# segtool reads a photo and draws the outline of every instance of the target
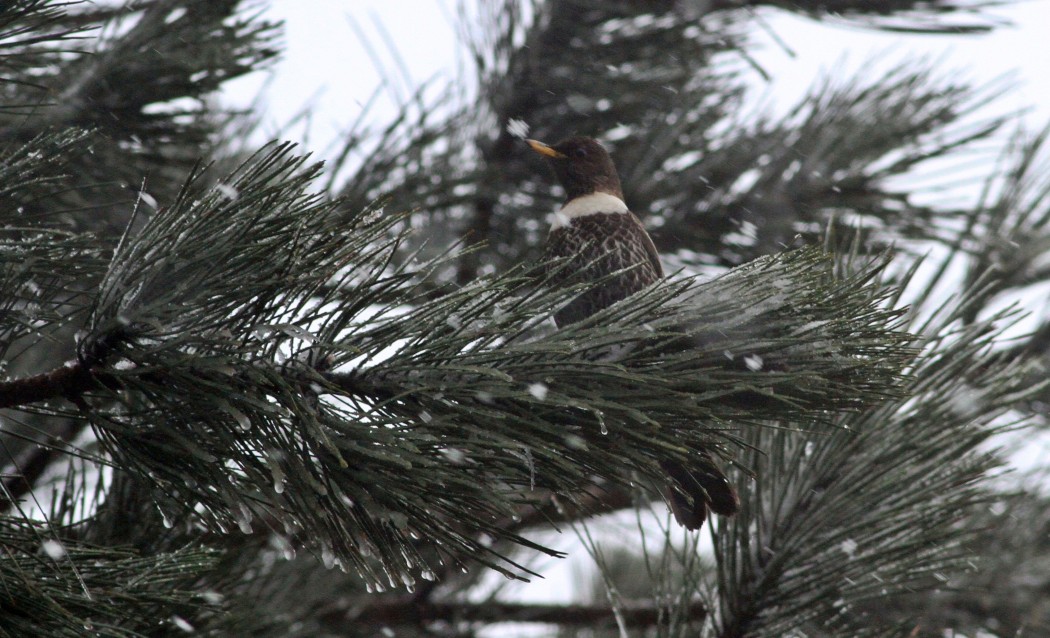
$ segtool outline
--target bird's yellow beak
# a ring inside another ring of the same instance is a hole
[[[548,145],[533,139],[526,139],[525,142],[537,153],[549,158],[563,159],[567,156]]]

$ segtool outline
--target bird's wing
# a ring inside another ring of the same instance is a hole
[[[571,264],[555,263],[559,260],[568,259],[578,259],[581,251],[586,247],[586,243],[582,241],[577,233],[571,232],[566,228],[559,228],[554,230],[549,234],[545,249],[544,259],[546,263],[547,273],[555,286],[564,285],[575,271]]]
[[[628,213],[633,223],[634,228],[632,232],[638,236],[638,240],[645,250],[647,257],[655,272],[657,278],[663,278],[664,274],[658,252],[653,241],[638,217],[632,213]]]

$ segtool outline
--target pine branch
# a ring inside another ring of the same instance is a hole
[[[1044,265],[1043,258],[1050,243],[1050,182],[1047,178],[1047,169],[1050,130],[1048,126],[1034,135],[1018,131],[1002,153],[999,170],[987,178],[984,188],[984,197],[971,212],[965,230],[959,233],[956,243],[969,260],[964,285],[970,288],[989,271],[994,269],[995,279],[983,289],[989,300],[1013,289],[1019,289],[1045,281],[1050,274],[1050,269]]]
[[[524,507],[508,521],[501,525],[511,530],[526,530],[530,528],[552,526],[557,527],[561,524],[574,522],[625,509],[637,505],[636,493],[624,486],[610,485],[596,486],[586,486],[580,493],[574,495],[572,502],[564,502],[554,496],[548,499],[538,499],[538,504]]]
[[[873,251],[914,239],[945,239],[941,220],[963,216],[963,212],[914,204],[910,195],[891,185],[902,176],[920,177],[919,170],[988,138],[1006,121],[1000,118],[961,124],[1006,90],[999,82],[978,89],[937,78],[930,69],[910,62],[874,79],[852,80],[838,87],[829,78],[818,83],[781,122],[762,120],[730,127],[723,144],[704,152],[681,146],[677,156],[662,156],[663,165],[643,173],[645,181],[630,188],[638,208],[659,214],[652,236],[662,252],[688,251],[693,260],[732,266],[795,243],[818,244],[827,225],[844,227],[838,235],[850,240],[861,231],[860,243]],[[938,189],[953,185],[935,182],[928,173],[921,176],[925,188]],[[949,176],[955,183],[964,178],[954,171]],[[848,244],[831,248],[848,253]]]
[[[913,363],[904,401],[892,400],[869,410],[840,417],[840,429],[824,434],[784,430],[753,430],[749,444],[766,452],[766,456],[751,455],[759,480],[741,491],[742,513],[733,520],[719,523],[715,534],[721,601],[718,625],[719,636],[775,636],[809,627],[821,627],[856,636],[882,635],[898,626],[900,617],[858,613],[876,599],[930,586],[930,581],[966,568],[969,554],[963,544],[971,533],[959,523],[990,498],[979,482],[998,462],[983,449],[992,436],[1017,423],[1008,413],[1017,400],[1040,390],[1025,383],[1024,362],[1006,363],[991,347],[1010,320],[1009,314],[994,315],[982,321],[958,327],[969,298],[944,306],[927,327],[912,327],[927,336],[917,344],[924,349]]]
[[[1030,492],[1004,495],[986,508],[979,508],[965,525],[975,532],[967,545],[974,557],[973,567],[965,572],[953,575],[948,582],[936,581],[926,592],[896,597],[880,610],[871,609],[870,613],[892,614],[901,618],[921,619],[921,629],[915,636],[930,638],[964,627],[1006,636],[1030,632],[1036,635],[1050,630],[1050,619],[1043,610],[1044,593],[1048,585],[1046,533],[1048,529],[1048,509],[1045,496]],[[1037,472],[1032,485],[1037,486],[1046,476]],[[865,612],[874,605],[865,605]]]
[[[868,28],[892,32],[916,34],[965,35],[983,34],[1011,24],[1008,20],[985,12],[1009,4],[1008,0],[961,0],[937,0],[933,2],[923,2],[915,0],[880,0],[873,2],[860,2],[856,0],[809,0],[798,3],[779,0],[756,0],[748,3],[749,6],[769,6],[793,13],[800,13],[814,19],[855,27]],[[719,9],[736,9],[739,5],[723,0],[718,0],[713,5]]]
[[[38,61],[45,57],[55,61],[57,56],[47,56],[43,45],[62,46],[83,36],[89,27],[85,25],[69,25],[63,23],[64,14],[63,5],[72,3],[57,3],[46,0],[24,0],[18,4],[13,3],[0,8],[0,50],[12,51],[0,59],[0,66],[10,69],[16,69],[27,59]],[[10,77],[6,77],[0,80],[0,85],[18,81]],[[34,86],[29,83],[23,83],[21,87]],[[0,108],[10,108],[9,104]],[[9,85],[2,89],[11,89]]]
[[[25,521],[0,517],[0,582],[4,583],[0,607],[0,637],[21,638],[83,635],[86,631],[114,637],[129,637],[155,632],[161,627],[176,628],[182,618],[190,618],[204,609],[219,610],[193,586],[199,575],[213,567],[216,557],[211,550],[193,549],[143,556],[124,550],[87,546],[56,536],[44,526],[38,526],[36,544],[26,548]]]
[[[201,156],[208,156],[217,144],[215,130],[220,125],[217,103],[207,98],[225,82],[264,65],[275,57],[275,25],[244,14],[239,1],[158,0],[135,4],[137,9],[122,16],[128,24],[109,23],[106,28],[88,32],[76,21],[66,22],[73,3],[48,3],[49,28],[59,35],[69,30],[84,40],[71,43],[34,31],[32,37],[42,39],[33,45],[17,46],[4,60],[10,64],[7,83],[0,83],[8,108],[0,111],[0,138],[13,150],[39,136],[56,131],[88,132],[90,138],[67,154],[48,155],[46,161],[61,161],[64,188],[51,190],[45,197],[18,202],[29,216],[64,213],[66,230],[92,230],[105,236],[123,229],[130,209],[154,201],[171,201],[186,170]],[[139,189],[145,189],[144,202],[137,202]],[[28,30],[44,28],[36,24],[26,24]]]
[[[43,133],[20,146],[10,146],[0,156],[0,245],[3,249],[0,253],[0,333],[7,339],[0,339],[1,352],[15,339],[37,331],[63,314],[58,308],[75,296],[76,282],[94,276],[105,259],[104,251],[92,236],[71,232],[67,219],[68,210],[40,211],[35,204],[66,185],[66,157],[81,151],[89,135],[76,131]]]
[[[435,540],[454,563],[470,558],[506,572],[493,548],[477,541],[480,533],[537,550],[544,549],[502,526],[538,487],[569,498],[597,479],[623,484],[632,470],[656,477],[660,457],[687,461],[697,450],[735,441],[736,429],[775,414],[812,420],[829,411],[861,406],[894,391],[902,357],[894,312],[879,310],[880,295],[864,285],[871,273],[835,282],[816,253],[795,253],[756,264],[708,284],[668,283],[568,330],[535,334],[536,321],[577,291],[550,292],[513,272],[419,303],[413,290],[435,263],[413,272],[390,264],[400,239],[388,233],[398,219],[362,215],[351,221],[307,188],[319,172],[279,145],[250,160],[218,188],[200,191],[196,171],[178,199],[121,242],[103,281],[87,335],[79,344],[81,367],[5,384],[5,397],[39,398],[86,390],[88,372],[96,387],[80,395],[102,444],[118,464],[167,493],[192,493],[198,515],[208,527],[250,529],[253,516],[281,523],[289,535],[306,529],[343,563],[374,579],[379,568],[400,576],[426,565],[413,535]],[[334,306],[318,292],[333,279],[355,294]],[[696,351],[667,350],[684,337],[696,341]]]
[[[0,513],[6,513],[25,496],[31,492],[54,461],[63,457],[66,453],[64,446],[69,444],[84,431],[88,424],[78,421],[65,421],[49,438],[44,444],[25,447],[19,455],[13,458],[0,475],[2,482],[0,489]]]
[[[120,140],[135,134],[143,141],[152,137],[176,138],[199,130],[197,121],[190,126],[179,126],[172,116],[178,113],[154,117],[143,112],[147,105],[164,103],[182,97],[198,97],[214,91],[222,82],[257,67],[276,53],[264,45],[272,36],[272,25],[239,20],[227,27],[223,22],[236,13],[240,1],[158,0],[145,7],[134,26],[91,57],[83,57],[71,64],[59,65],[37,81],[48,84],[54,93],[49,99],[49,108],[33,108],[31,120],[0,128],[0,139],[24,140],[27,132],[79,126],[86,128],[98,127]],[[186,56],[185,47],[199,45],[229,51],[232,55],[210,56]],[[222,32],[222,38],[204,36],[214,30]],[[62,17],[55,15],[54,20],[61,24]]]
[[[481,603],[460,602],[415,604],[411,596],[376,601],[360,609],[347,610],[339,607],[322,612],[321,622],[334,632],[350,623],[395,627],[420,626],[436,622],[453,623],[532,623],[551,624],[567,628],[589,628],[616,627],[618,621],[631,628],[650,628],[658,625],[667,610],[648,604],[628,605],[615,610],[608,606],[537,604],[485,601]],[[706,609],[700,602],[696,602],[685,611],[689,620],[697,621],[707,617]]]
[[[78,396],[96,387],[98,382],[86,366],[78,363],[71,363],[66,366],[30,377],[0,383],[0,408],[7,408],[25,406],[55,398],[62,398]]]

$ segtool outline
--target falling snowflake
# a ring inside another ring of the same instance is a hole
[[[222,183],[218,183],[215,188],[222,196],[231,201],[237,200],[239,197],[239,192],[237,188],[228,184]]]
[[[366,215],[361,219],[362,224],[371,224],[377,221],[383,217],[385,212],[384,207],[378,207],[378,208],[368,211]]]
[[[585,439],[579,436],[574,434],[570,434],[565,437],[565,442],[567,446],[576,449],[586,449],[587,445]]]
[[[752,371],[757,371],[763,368],[763,359],[758,355],[747,355],[743,360],[747,368]]]
[[[463,450],[456,448],[448,448],[440,450],[440,451],[449,461],[455,464],[462,464],[466,462],[467,456]]]
[[[538,400],[543,401],[546,397],[548,393],[548,387],[544,384],[539,382],[528,385],[528,391],[532,396]]]
[[[192,624],[183,618],[177,615],[173,615],[171,618],[172,623],[180,630],[186,633],[194,633],[195,629]]]
[[[152,195],[147,192],[143,191],[139,191],[138,196],[140,201],[154,210],[158,209],[158,202]]]
[[[47,540],[42,543],[42,549],[47,556],[53,560],[59,560],[66,556],[66,550],[63,544],[55,540]]]
[[[527,136],[530,127],[524,120],[513,118],[508,121],[506,128],[508,133],[518,138],[523,139]]]

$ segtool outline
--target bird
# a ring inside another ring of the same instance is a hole
[[[524,139],[527,144],[547,161],[565,192],[566,200],[561,209],[555,213],[545,248],[545,259],[553,286],[599,281],[555,312],[554,321],[559,328],[582,320],[660,281],[664,273],[656,247],[640,220],[627,206],[617,170],[609,153],[596,139],[584,136],[573,136],[551,145],[532,139]],[[689,467],[676,460],[664,459],[657,461],[670,482],[665,489],[665,497],[677,522],[689,530],[700,529],[709,512],[729,516],[739,510],[739,500],[735,490],[711,454],[699,449]]]

